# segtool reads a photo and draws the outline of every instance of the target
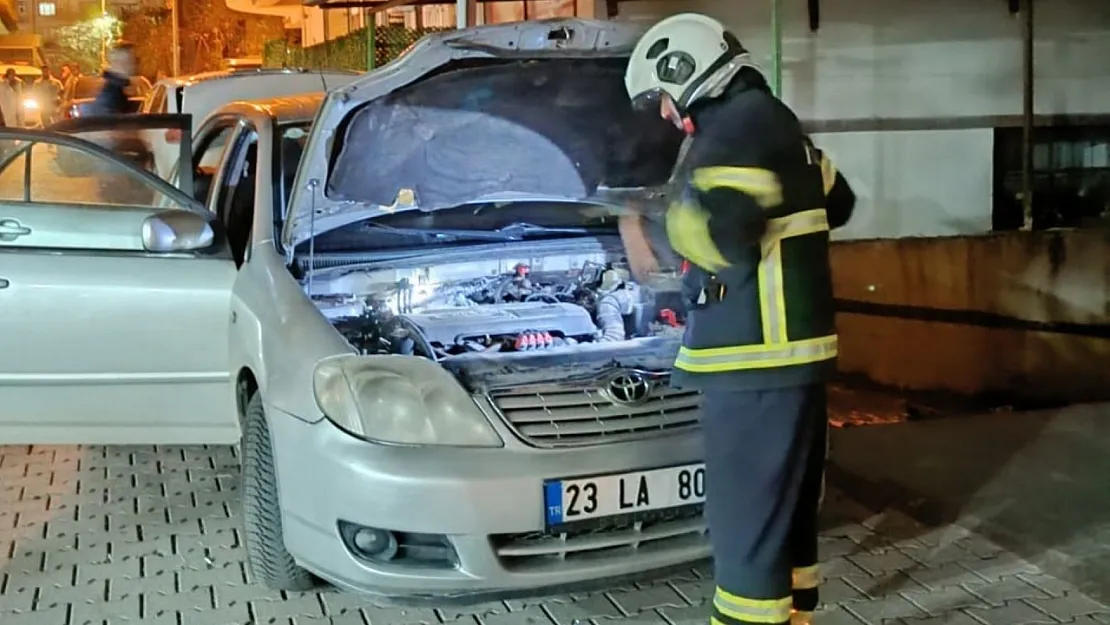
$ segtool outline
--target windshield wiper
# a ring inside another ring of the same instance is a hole
[[[427,243],[440,242],[453,242],[466,240],[483,241],[519,241],[530,236],[549,234],[587,234],[591,231],[586,228],[576,228],[548,227],[525,223],[515,223],[492,230],[444,229],[400,228],[379,224],[369,223],[364,226],[369,229],[405,236],[414,236]]]
[[[549,227],[526,223],[517,222],[494,230],[496,232],[519,239],[524,238],[530,235],[549,234],[588,234],[591,229],[580,227]]]

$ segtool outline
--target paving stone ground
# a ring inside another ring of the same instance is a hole
[[[180,625],[266,624],[285,625],[439,625],[705,625],[711,583],[706,565],[648,583],[533,601],[505,601],[469,607],[404,609],[378,605],[368,598],[329,591],[281,595],[251,583],[244,562],[238,503],[238,458],[231,447],[0,447],[0,625],[98,625],[124,623]],[[869,511],[834,490],[827,499],[822,544],[826,601],[818,625],[1004,625],[1047,624],[1110,625],[1110,609],[1011,553],[958,525],[927,528],[896,511]]]

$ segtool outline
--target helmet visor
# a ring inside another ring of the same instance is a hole
[[[631,98],[631,102],[633,109],[639,112],[659,111],[665,92],[660,88],[655,88],[641,93]]]

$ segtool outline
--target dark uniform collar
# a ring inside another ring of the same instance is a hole
[[[770,88],[762,74],[753,68],[745,67],[739,71],[720,96],[696,103],[690,107],[689,113],[696,129],[712,125],[716,117],[726,113],[729,104],[735,101],[738,96],[747,92],[759,92],[770,93]]]

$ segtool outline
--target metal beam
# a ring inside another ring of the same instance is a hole
[[[772,78],[771,83],[772,91],[776,97],[782,97],[782,39],[781,8],[781,0],[771,0],[772,58]]]
[[[1024,219],[1024,229],[1031,229],[1033,225],[1033,193],[1034,181],[1033,158],[1034,136],[1034,35],[1033,0],[1022,0],[1023,78],[1023,130],[1022,153],[1022,204]]]

